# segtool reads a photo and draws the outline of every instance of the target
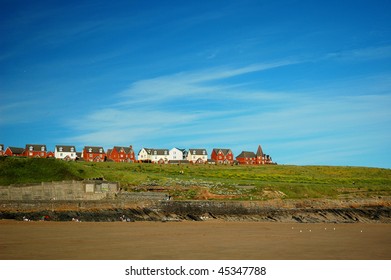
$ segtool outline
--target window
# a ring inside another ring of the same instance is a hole
[[[203,152],[203,155],[205,155],[205,149]]]
[[[157,151],[154,151],[154,155],[157,155]],[[155,158],[156,158],[156,157],[155,156]]]
[[[41,151],[45,151],[45,147],[43,145],[41,148]]]
[[[102,153],[102,149],[100,147],[99,152],[100,153]]]
[[[59,152],[62,152],[63,151],[63,147],[59,147]]]
[[[33,147],[31,145],[29,148],[30,151],[33,151]]]
[[[193,149],[193,155],[197,154],[196,153],[195,149],[194,151]]]
[[[90,154],[92,152],[92,148],[89,148],[88,152],[89,151]]]
[[[70,150],[72,152],[74,152],[74,148],[72,146]]]
[[[167,155],[167,151],[164,151],[164,154]]]

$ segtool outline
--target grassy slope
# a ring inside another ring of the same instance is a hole
[[[273,198],[273,194],[284,193],[286,198],[315,198],[364,197],[391,196],[391,169],[356,167],[310,166],[285,166],[281,165],[261,166],[251,166],[175,165],[109,163],[63,162],[55,160],[19,159],[2,159],[0,163],[0,185],[15,183],[20,183],[90,178],[95,177],[103,177],[107,180],[120,182],[122,187],[129,190],[146,189],[152,186],[160,186],[166,188],[170,193],[178,198],[190,199],[199,197],[200,193],[205,190],[216,195],[229,196],[233,199],[251,199],[258,200]]]
[[[36,183],[52,181],[71,180],[79,180],[83,178],[72,170],[73,169],[66,162],[58,161],[54,159],[39,159],[17,158],[8,158],[0,157],[0,185],[2,185],[32,183]]]

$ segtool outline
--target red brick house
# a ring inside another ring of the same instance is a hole
[[[257,157],[257,164],[261,165],[264,164],[272,164],[272,158],[268,155],[264,154],[262,149],[260,145],[259,144],[256,155]]]
[[[252,165],[256,164],[257,161],[256,160],[257,158],[255,153],[254,152],[246,151],[242,151],[236,158],[239,164],[248,165]]]
[[[23,156],[24,150],[24,148],[14,147],[9,147],[5,150],[4,155],[7,156]]]
[[[256,154],[256,164],[264,164],[264,156],[263,151],[260,145],[259,144]]]
[[[25,147],[23,155],[27,157],[40,158],[46,158],[47,156],[47,150],[46,145],[40,144],[27,144]]]
[[[261,146],[259,145],[256,153],[247,151],[244,151],[236,157],[236,161],[237,160],[239,164],[261,165],[266,164],[273,164],[272,159],[269,155],[264,154]]]
[[[108,149],[107,152],[107,159],[111,160],[115,162],[133,162],[136,160],[135,157],[134,151],[132,147],[133,146],[126,147],[114,146],[113,149]]]
[[[55,156],[54,152],[50,151],[48,152],[47,153],[46,157],[49,158],[54,158]]]
[[[231,150],[232,149],[224,149],[216,148],[212,150],[211,156],[211,160],[212,160],[218,164],[233,164],[234,160],[234,156]]]
[[[106,160],[106,154],[103,148],[104,147],[89,146],[85,146],[82,153],[82,157],[85,161],[96,162],[102,162]]]

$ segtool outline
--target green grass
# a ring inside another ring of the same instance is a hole
[[[38,158],[34,159],[22,158],[8,158],[0,157],[0,185],[35,183],[66,180],[78,180],[82,179],[82,176],[76,172],[68,163],[52,159],[42,159]]]
[[[18,183],[33,183],[47,181],[68,180],[72,179],[79,180],[103,176],[106,180],[119,182],[125,190],[133,191],[146,189],[157,186],[163,188],[178,199],[196,199],[205,190],[223,199],[226,195],[230,199],[247,200],[263,200],[277,197],[284,198],[338,198],[391,196],[391,169],[357,167],[313,166],[287,166],[283,165],[249,166],[195,165],[167,165],[116,163],[112,162],[100,163],[76,162],[66,162],[48,159],[28,159],[2,158],[0,162],[0,185],[6,185]]]

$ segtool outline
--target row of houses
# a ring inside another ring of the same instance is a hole
[[[105,151],[103,147],[95,146],[85,146],[81,152],[77,152],[75,146],[61,145],[56,145],[54,151],[47,151],[46,145],[32,144],[27,144],[24,148],[16,147],[9,147],[4,150],[4,145],[0,144],[0,156],[20,156],[27,157],[54,158],[68,161],[81,160],[92,162],[102,162],[106,161],[123,162],[146,162],[163,164],[172,163],[183,163],[202,164],[206,163],[221,164],[235,164],[233,163],[252,165],[273,164],[272,157],[263,153],[260,144],[256,152],[247,151],[243,151],[235,158],[231,149],[221,148],[213,148],[209,160],[207,150],[194,148],[188,150],[184,149],[174,148],[170,150],[168,149],[142,148],[136,156],[132,146],[125,147],[121,146],[115,146],[111,149]]]

